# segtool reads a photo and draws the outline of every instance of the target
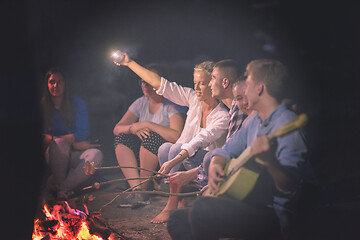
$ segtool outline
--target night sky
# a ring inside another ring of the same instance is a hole
[[[141,95],[136,76],[127,67],[115,67],[109,58],[113,50],[120,49],[127,52],[133,59],[143,65],[150,63],[162,63],[167,69],[167,79],[192,87],[192,71],[195,64],[205,60],[217,61],[228,58],[236,59],[244,69],[248,62],[257,58],[275,58],[287,64],[294,79],[288,94],[298,101],[303,111],[309,114],[310,121],[307,127],[310,156],[323,185],[347,182],[359,186],[357,139],[358,135],[356,120],[359,116],[359,102],[357,97],[359,86],[359,57],[358,19],[354,6],[337,3],[314,3],[310,1],[253,0],[239,1],[125,1],[118,0],[88,1],[53,1],[41,0],[37,1],[4,1],[6,6],[1,8],[2,38],[2,66],[0,91],[1,105],[0,119],[1,123],[1,143],[5,150],[0,154],[6,173],[2,178],[2,185],[12,180],[15,184],[2,187],[4,191],[14,193],[7,203],[20,205],[19,196],[27,195],[30,199],[23,208],[30,209],[34,204],[41,176],[41,120],[38,104],[43,76],[50,67],[59,66],[64,70],[74,93],[86,100],[90,118],[91,139],[100,139],[108,166],[114,163],[112,148],[112,129],[132,101]],[[28,210],[30,220],[32,211]]]

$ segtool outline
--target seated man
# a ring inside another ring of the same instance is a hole
[[[216,63],[212,71],[209,85],[212,91],[212,96],[222,101],[226,108],[230,108],[229,114],[230,120],[228,126],[228,132],[226,138],[226,142],[241,126],[243,121],[247,116],[242,110],[246,111],[243,106],[243,99],[239,99],[242,101],[235,101],[233,96],[232,87],[234,83],[238,78],[239,74],[239,69],[238,65],[234,60],[226,59]],[[184,169],[188,171],[177,171],[168,179],[170,183],[170,193],[178,193],[181,191],[181,187],[196,179],[199,170],[202,174],[204,173],[202,165],[191,169]],[[160,214],[159,214],[150,222],[155,223],[161,223],[167,221],[172,211],[173,211],[179,207],[184,207],[178,196],[170,196],[168,201],[165,207]],[[237,81],[236,86],[240,85],[240,94],[244,95],[244,89],[245,81]],[[200,160],[210,159],[209,157],[211,152],[209,152]],[[198,180],[197,182],[201,185],[207,180]]]
[[[191,209],[181,209],[173,212],[168,221],[168,231],[173,239],[217,239],[221,237],[232,237],[248,239],[270,239],[290,236],[299,203],[298,198],[306,182],[313,182],[311,166],[304,156],[307,150],[302,133],[298,130],[278,138],[270,143],[266,135],[296,117],[295,113],[287,109],[285,105],[280,103],[282,96],[282,88],[287,77],[287,72],[282,63],[272,60],[263,59],[251,61],[248,65],[246,71],[246,89],[245,93],[250,108],[258,112],[251,116],[242,127],[221,149],[214,150],[209,168],[209,191],[212,195],[218,192],[220,182],[224,181],[224,174],[223,167],[227,161],[240,155],[248,146],[252,146],[254,156],[258,158],[264,162],[264,167],[253,191],[243,201],[221,197],[202,197],[195,201]]]

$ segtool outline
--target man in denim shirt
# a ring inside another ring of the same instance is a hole
[[[307,150],[302,133],[298,130],[278,138],[270,143],[266,135],[296,117],[296,114],[286,108],[285,104],[280,104],[283,91],[284,82],[287,78],[287,73],[285,68],[279,61],[262,59],[250,62],[247,67],[245,75],[247,76],[246,82],[247,86],[245,93],[250,108],[258,112],[252,116],[234,136],[225,144],[223,148],[214,150],[209,168],[209,179],[208,186],[210,193],[215,194],[218,190],[218,183],[223,181],[225,163],[231,159],[239,156],[248,146],[252,146],[253,155],[264,162],[264,167],[253,191],[243,201],[223,198],[201,197],[194,204],[192,208],[177,211],[172,214],[168,223],[168,229],[172,239],[217,239],[221,237],[237,237],[247,239],[270,239],[274,237],[289,237],[295,219],[300,191],[304,183],[313,181],[311,167],[304,157]]]

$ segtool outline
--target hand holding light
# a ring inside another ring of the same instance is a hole
[[[113,58],[113,60],[114,64],[118,66],[123,65],[129,61],[129,59],[126,53],[124,53],[119,50],[118,50],[114,52],[111,57]]]

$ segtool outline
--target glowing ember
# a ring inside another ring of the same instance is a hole
[[[87,214],[77,209],[72,209],[65,201],[65,207],[59,205],[55,205],[52,210],[46,205],[44,205],[43,211],[45,215],[45,220],[36,219],[34,222],[34,226],[32,238],[34,240],[40,240],[44,239],[55,240],[61,239],[72,240],[104,240],[103,235],[99,234],[91,234],[89,226],[91,222]],[[113,236],[107,233],[108,238],[105,239],[109,240],[114,240]]]

